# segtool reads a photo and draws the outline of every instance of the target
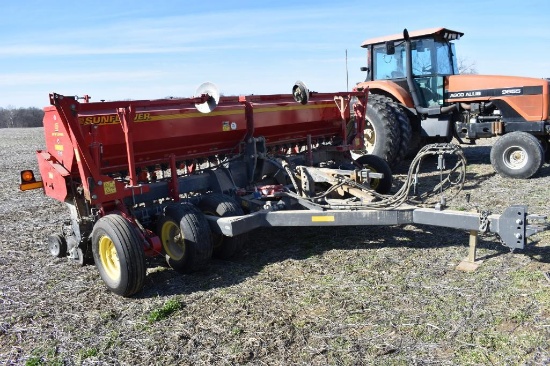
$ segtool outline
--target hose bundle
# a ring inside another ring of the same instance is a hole
[[[387,210],[396,208],[407,202],[426,205],[434,202],[429,199],[437,195],[441,199],[449,200],[453,198],[462,190],[465,181],[466,161],[463,151],[459,146],[449,143],[438,143],[424,146],[418,153],[412,161],[403,185],[394,195],[387,195],[379,194],[369,187],[346,178],[320,195],[310,198],[287,192],[291,196],[304,200],[309,200],[311,205],[326,209],[368,209]],[[366,191],[376,199],[369,202],[358,201],[355,197],[344,203],[319,203],[319,199],[326,197],[332,191],[342,185],[346,185]],[[416,194],[419,187],[419,175],[423,160],[436,156],[439,173],[439,182],[429,190],[421,194]],[[445,163],[445,156],[456,156],[456,162],[452,168],[446,170]],[[448,197],[443,196],[444,192],[452,192]],[[411,195],[411,188],[414,193]]]
[[[438,195],[443,198],[443,192],[452,192],[446,199],[449,200],[455,197],[463,188],[465,180],[466,168],[466,159],[462,150],[459,146],[449,143],[439,143],[424,146],[415,157],[411,163],[404,183],[397,193],[391,196],[383,195],[373,192],[373,194],[380,200],[367,204],[368,208],[387,209],[395,208],[408,201],[417,204],[427,204],[431,202],[428,199]],[[431,189],[419,195],[410,196],[411,188],[415,194],[418,187],[418,176],[420,172],[422,163],[426,158],[436,156],[438,160],[437,167],[439,171],[440,181]],[[447,171],[445,171],[445,156],[455,156],[457,159],[455,165]]]

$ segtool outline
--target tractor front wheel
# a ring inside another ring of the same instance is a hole
[[[92,249],[94,260],[99,271],[100,276],[111,291],[119,295],[126,297],[130,296],[138,292],[142,289],[146,273],[145,258],[142,242],[136,228],[120,215],[111,214],[100,218],[94,226],[92,233]]]
[[[519,179],[526,179],[531,177],[537,172],[544,162],[544,152],[541,144],[534,135],[524,132],[516,131],[504,135],[498,139],[491,149],[490,157],[491,163],[496,172],[503,177]]]

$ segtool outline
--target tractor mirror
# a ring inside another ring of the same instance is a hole
[[[395,46],[393,41],[387,41],[385,44],[386,49],[386,53],[387,55],[391,55],[395,54]]]

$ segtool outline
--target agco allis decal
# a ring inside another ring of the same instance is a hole
[[[446,91],[445,96],[446,99],[458,99],[462,98],[483,97],[503,97],[510,96],[529,95],[533,95],[542,94],[542,87],[538,86],[533,86],[531,87],[515,87],[495,89],[478,90],[460,91],[452,92]]]

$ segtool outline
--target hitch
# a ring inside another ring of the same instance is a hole
[[[512,250],[525,248],[527,244],[527,238],[532,235],[546,230],[548,225],[540,223],[534,224],[530,224],[531,221],[545,221],[547,217],[545,215],[527,214],[527,206],[519,205],[510,206],[500,215],[490,215],[489,217],[487,212],[482,212],[480,216],[480,223],[479,230],[470,230],[469,241],[469,248],[468,257],[461,261],[455,269],[468,272],[475,271],[483,261],[481,260],[476,260],[476,255],[479,233],[492,232],[498,234],[503,244]]]
[[[527,243],[527,237],[547,229],[547,225],[540,223],[531,224],[530,221],[543,221],[547,219],[546,215],[527,214],[527,206],[523,205],[515,205],[509,207],[496,219],[490,219],[490,231],[498,234],[502,240],[503,244],[511,249],[524,249]]]

